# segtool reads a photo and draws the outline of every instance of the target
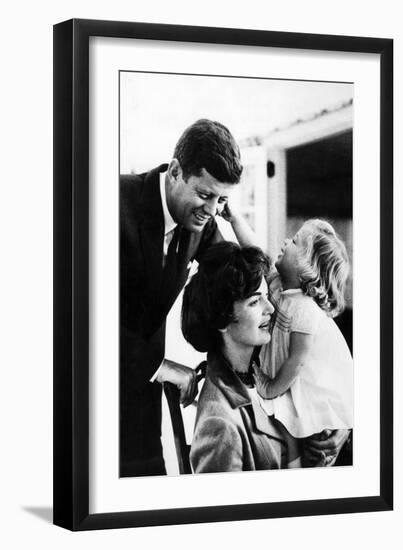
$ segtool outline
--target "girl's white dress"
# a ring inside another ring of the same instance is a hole
[[[281,290],[279,277],[275,277],[269,286],[270,298],[276,310],[271,342],[262,348],[260,356],[261,365],[264,372],[273,378],[289,355],[290,333],[295,332],[313,335],[313,342],[309,356],[301,370],[300,374],[289,390],[284,394],[271,400],[261,398],[261,404],[269,415],[274,415],[288,430],[295,437],[304,438],[327,429],[351,429],[353,425],[353,364],[351,354],[343,336],[335,323],[316,303],[311,297],[304,295],[301,289]]]

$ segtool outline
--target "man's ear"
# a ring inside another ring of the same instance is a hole
[[[169,164],[168,169],[168,174],[170,181],[175,182],[176,182],[181,175],[182,175],[182,170],[180,164],[178,160],[174,158]]]

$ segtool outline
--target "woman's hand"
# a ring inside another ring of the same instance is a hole
[[[306,458],[312,465],[321,466],[333,466],[341,449],[347,440],[350,434],[350,430],[338,429],[340,430],[324,430],[320,434],[316,434],[306,439],[304,444],[305,450],[304,454]]]

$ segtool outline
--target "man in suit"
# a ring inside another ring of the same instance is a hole
[[[228,129],[220,123],[202,119],[187,128],[176,145],[173,158],[168,165],[162,165],[145,174],[121,177],[120,198],[120,477],[166,474],[160,438],[161,432],[161,384],[168,381],[180,388],[181,400],[185,405],[192,402],[197,392],[196,376],[193,370],[164,360],[166,316],[186,281],[191,263],[200,259],[207,247],[222,239],[214,218],[224,207],[242,172],[239,149]]]

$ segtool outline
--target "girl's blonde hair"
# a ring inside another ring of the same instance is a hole
[[[300,251],[299,260],[299,275],[302,291],[312,297],[323,310],[331,317],[335,317],[342,312],[345,306],[344,294],[349,271],[349,262],[345,245],[328,222],[318,219],[310,219],[304,223],[301,229],[303,233],[303,240],[304,244]]]

